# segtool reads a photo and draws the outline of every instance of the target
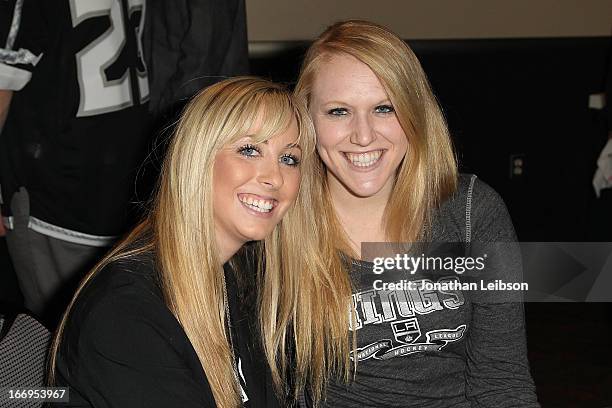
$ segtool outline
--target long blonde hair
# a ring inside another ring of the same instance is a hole
[[[446,122],[419,61],[404,41],[385,27],[366,21],[352,20],[333,24],[318,37],[310,47],[303,62],[295,93],[309,104],[316,73],[335,55],[351,55],[369,67],[379,79],[395,109],[398,120],[408,139],[409,149],[398,170],[392,192],[385,208],[385,232],[388,242],[411,242],[426,239],[434,212],[439,205],[457,189],[457,166]],[[349,355],[351,346],[347,331],[352,320],[351,285],[342,254],[356,256],[351,249],[345,232],[335,214],[327,186],[325,164],[318,158],[317,171],[322,182],[314,187],[312,205],[320,236],[318,252],[328,262],[328,269],[323,283],[308,283],[317,290],[312,303],[308,312],[322,319],[321,324],[313,323],[313,330],[329,344],[322,348],[327,351],[314,353],[307,357],[313,359],[314,378],[328,378],[332,374],[324,371],[332,366],[348,380],[350,371]],[[315,396],[320,396],[324,385],[314,381]],[[351,343],[354,350],[356,340],[354,335]],[[319,339],[312,339],[317,349]],[[297,361],[301,359],[298,348]],[[320,278],[315,274],[312,281]]]
[[[225,408],[240,406],[240,399],[232,364],[232,351],[227,337],[223,292],[223,273],[214,238],[212,187],[213,164],[217,151],[245,135],[261,114],[261,126],[254,138],[254,143],[265,141],[285,130],[293,120],[297,120],[300,146],[302,150],[301,167],[306,183],[298,193],[298,201],[304,201],[304,194],[311,194],[307,183],[313,183],[311,166],[314,160],[314,130],[304,106],[281,85],[253,77],[242,77],[225,80],[207,88],[194,97],[184,110],[163,164],[159,184],[150,214],[85,277],[65,313],[56,333],[52,347],[50,363],[50,381],[54,380],[56,359],[62,335],[72,308],[81,291],[94,276],[108,264],[149,251],[154,251],[162,290],[166,304],[182,326],[197,354],[213,393],[217,406]],[[286,250],[283,239],[304,224],[304,211],[293,206],[268,239],[261,246],[269,260],[260,274],[263,283],[291,281],[292,270],[281,268],[279,260],[285,254],[291,256],[298,248]],[[273,286],[262,290],[262,309],[276,320],[263,319],[262,332],[272,333],[272,338],[278,338],[276,319],[278,313],[289,315],[293,305],[293,299],[279,295],[279,287]],[[281,378],[275,363],[272,367],[277,387],[282,389]],[[290,304],[272,304],[268,302],[286,302]],[[271,349],[264,341],[264,348]]]

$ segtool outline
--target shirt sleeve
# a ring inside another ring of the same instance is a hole
[[[47,8],[42,6],[38,0],[9,0],[0,2],[0,26],[4,27],[0,31],[0,89],[19,91],[29,82],[35,67],[42,57],[47,41],[47,22],[43,16],[43,9]]]
[[[129,407],[164,408],[174,406],[187,407],[214,407],[214,399],[207,383],[202,384],[180,351],[188,341],[180,336],[181,330],[177,330],[178,324],[166,307],[152,295],[144,297],[127,292],[106,297],[94,306],[81,326],[76,328],[78,333],[77,353],[63,357],[68,363],[68,385],[93,406],[118,408]]]
[[[513,295],[504,294],[502,299],[494,299],[478,294],[472,304],[472,319],[467,339],[466,395],[473,407],[539,407],[528,364],[523,303]],[[506,207],[498,194],[486,184],[477,181],[474,187],[472,215],[472,238],[475,245],[485,243],[484,250],[499,252],[495,256],[500,263],[492,266],[495,270],[493,274],[499,274],[505,279],[520,280],[520,253],[512,223]],[[518,261],[518,265],[508,265]]]

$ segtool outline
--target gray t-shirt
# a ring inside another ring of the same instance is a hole
[[[354,285],[353,304],[357,319],[357,354],[351,357],[358,360],[356,378],[348,385],[333,381],[328,387],[324,407],[418,407],[422,408],[445,407],[539,407],[528,365],[525,337],[523,304],[511,298],[492,301],[480,297],[479,291],[442,290],[406,289],[392,290],[374,290],[371,280],[380,278],[371,272],[373,264],[366,262],[353,262],[351,276]],[[513,226],[503,201],[493,189],[473,176],[461,175],[457,192],[441,206],[432,228],[432,242],[480,243],[516,241]],[[454,271],[434,277],[433,282],[456,279]]]

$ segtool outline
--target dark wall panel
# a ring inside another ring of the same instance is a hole
[[[605,210],[610,203],[595,199],[591,183],[597,156],[606,141],[606,126],[602,112],[588,108],[589,94],[603,92],[610,42],[608,37],[584,38],[408,41],[420,59],[447,117],[463,171],[476,173],[500,192],[508,205],[520,238],[524,240],[559,241],[612,240],[612,211]],[[253,73],[284,82],[294,82],[298,72],[300,61],[309,43],[293,42],[252,46],[251,65]],[[511,177],[511,158],[523,160],[524,172],[520,177]]]

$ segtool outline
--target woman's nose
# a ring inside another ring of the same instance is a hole
[[[260,162],[260,166],[258,167],[258,171],[257,180],[268,189],[276,190],[283,186],[283,176],[280,167],[279,161],[275,158],[271,158],[266,158]]]
[[[367,146],[376,140],[376,133],[369,117],[368,115],[356,115],[354,122],[354,126],[351,134],[350,141],[355,144],[361,146]]]

